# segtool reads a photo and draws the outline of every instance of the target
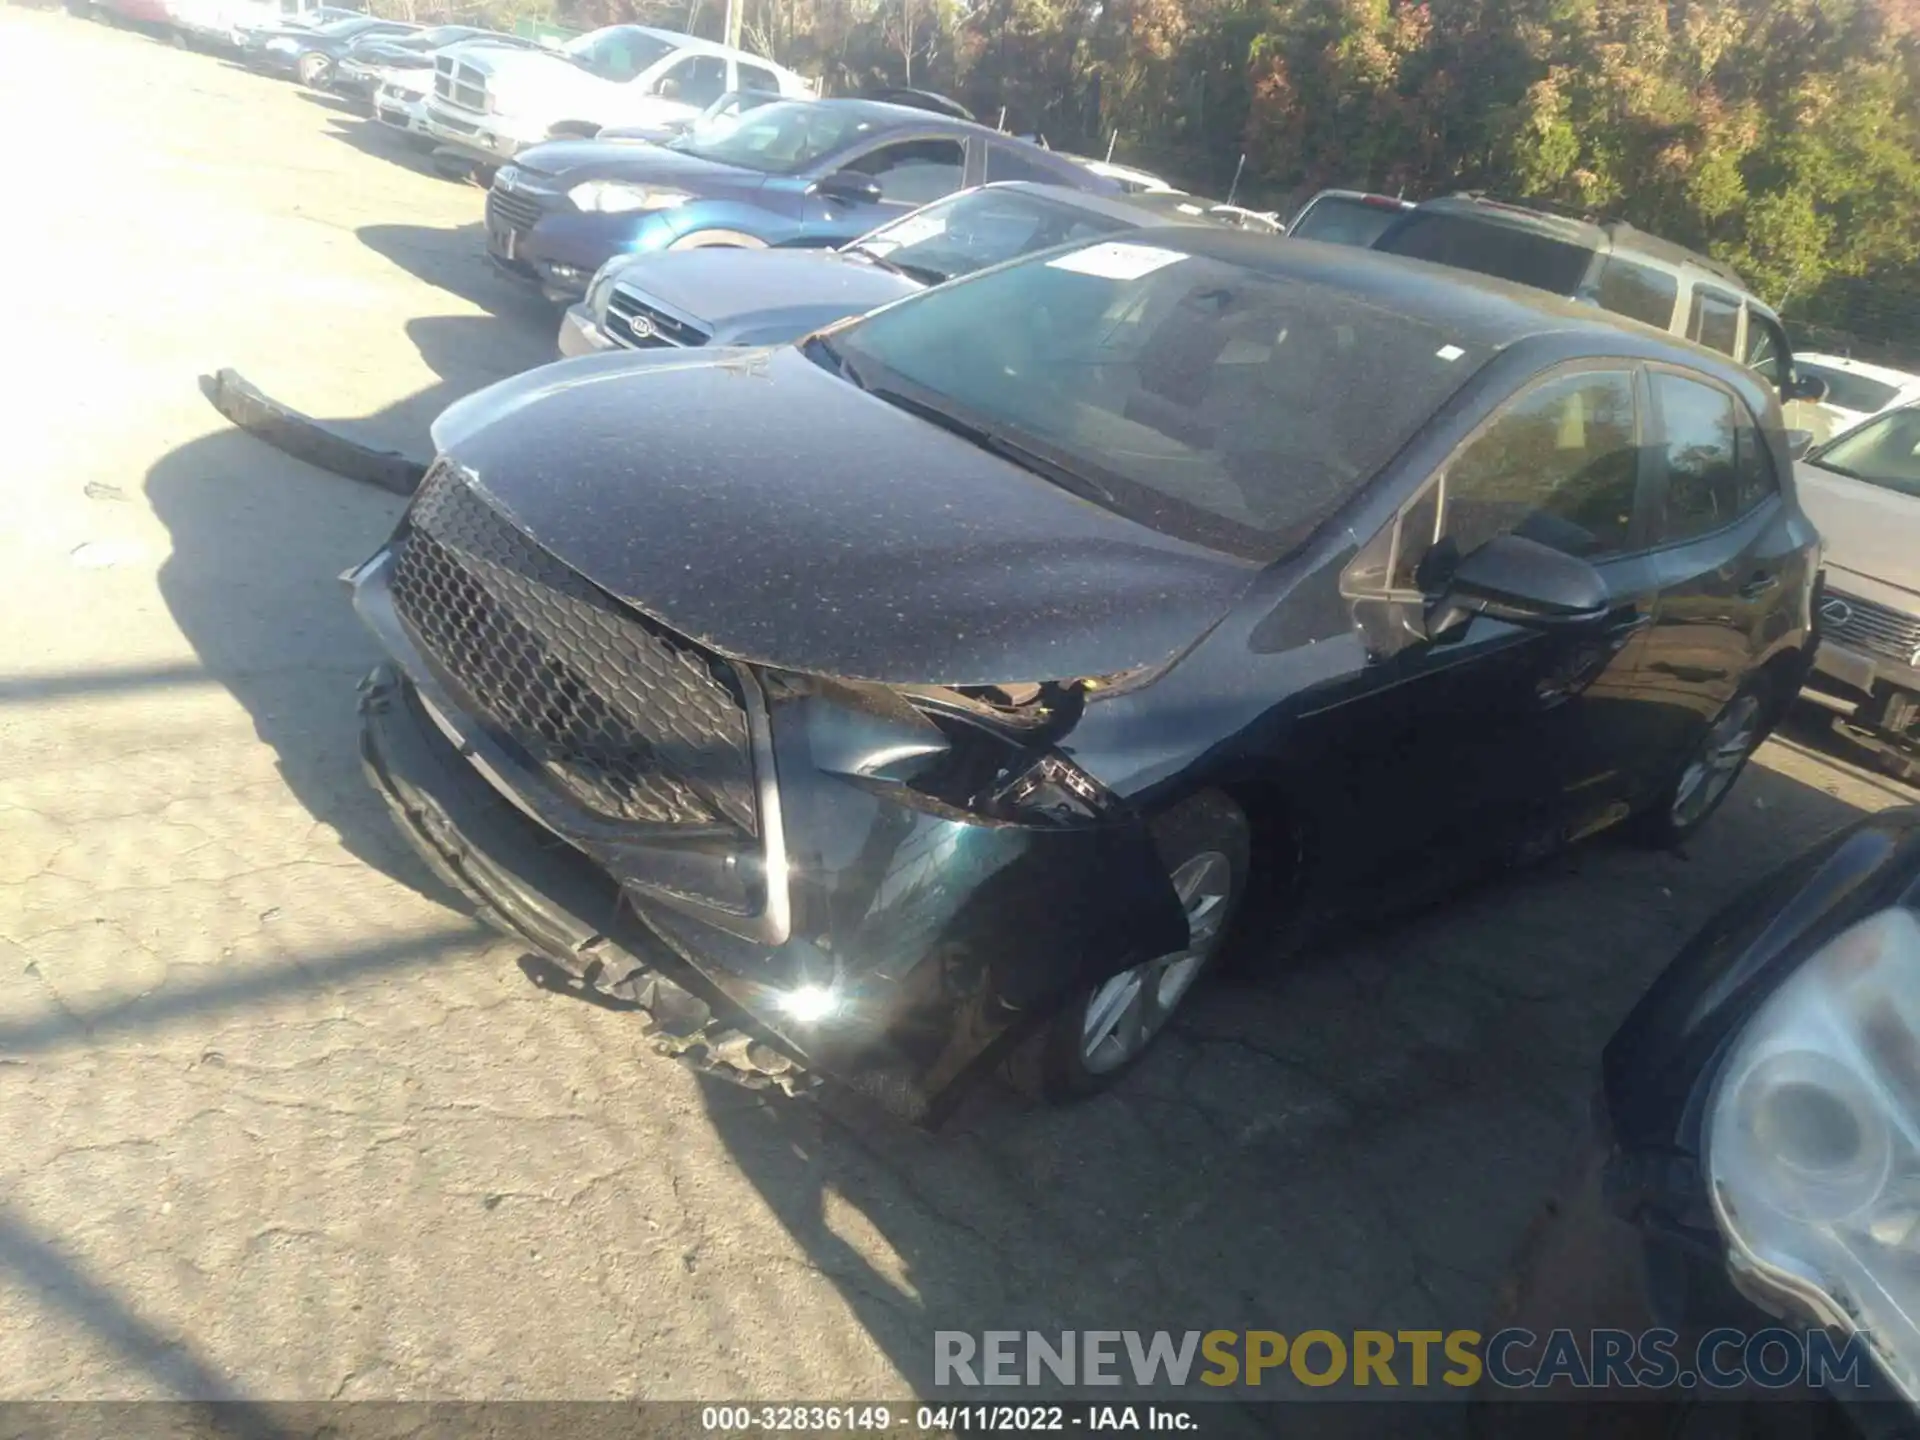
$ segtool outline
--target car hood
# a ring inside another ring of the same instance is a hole
[[[1803,461],[1795,466],[1795,482],[1801,505],[1823,537],[1826,563],[1920,595],[1920,500],[1855,480]]]
[[[829,250],[760,250],[709,248],[642,256],[619,273],[618,285],[662,303],[667,309],[698,321],[718,339],[755,334],[790,317],[805,331],[845,316],[860,314],[925,288],[917,281]]]
[[[611,179],[675,185],[695,190],[721,188],[758,188],[768,177],[762,173],[701,159],[638,138],[629,140],[588,140],[554,141],[532,146],[516,155],[513,162],[523,173],[556,177],[570,184],[589,179]]]
[[[434,441],[523,531],[607,591],[722,655],[781,668],[890,683],[986,684],[1109,674],[1167,660],[1225,615],[1259,567],[1160,534],[1090,503],[853,387],[790,347],[592,356],[542,367],[467,397],[434,422]]]

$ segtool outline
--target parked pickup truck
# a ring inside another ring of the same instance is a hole
[[[167,0],[167,9],[172,26],[185,38],[219,46],[240,46],[251,32],[282,28],[310,28],[358,13],[345,8],[322,5],[315,0]]]
[[[771,91],[793,99],[812,97],[812,82],[771,62],[684,34],[636,25],[616,25],[583,35],[554,50],[516,51],[480,45],[459,45],[436,56],[434,91],[427,105],[426,126],[437,142],[482,161],[497,163],[549,138],[592,136],[601,128],[648,125],[696,115],[729,90]]]

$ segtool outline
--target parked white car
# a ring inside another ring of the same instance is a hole
[[[433,70],[392,68],[380,72],[373,99],[373,113],[376,120],[417,138],[431,142],[433,137],[427,126],[427,105],[433,89]]]
[[[1818,597],[1819,644],[1809,690],[1848,711],[1856,725],[1893,746],[1910,778],[1920,778],[1920,404],[1875,415],[1804,457],[1795,466],[1796,488],[1803,508],[1824,539],[1823,587]]]
[[[1795,368],[1803,375],[1817,375],[1827,383],[1827,398],[1812,407],[1803,422],[1819,442],[1853,427],[1868,417],[1896,407],[1920,403],[1920,374],[1818,352],[1795,352]]]
[[[437,142],[482,160],[498,162],[558,135],[592,132],[598,128],[652,125],[695,116],[729,90],[773,92],[789,98],[813,98],[813,83],[769,61],[684,34],[642,26],[618,25],[591,32],[550,51],[507,50],[480,45],[453,47],[436,57],[433,93],[426,108],[426,126]]]
[[[314,25],[347,12],[314,0],[167,0],[167,12],[178,32],[209,43],[242,45],[248,32],[272,27]]]

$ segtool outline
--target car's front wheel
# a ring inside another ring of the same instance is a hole
[[[301,83],[310,87],[320,87],[324,84],[332,67],[331,62],[325,55],[310,53],[300,57],[297,66],[298,77]]]
[[[1189,942],[1183,949],[1148,960],[1078,990],[1039,1033],[1009,1061],[1008,1074],[1021,1089],[1042,1099],[1058,1101],[1094,1094],[1113,1084],[1143,1056],[1221,948],[1245,890],[1250,858],[1250,831],[1245,815],[1225,794],[1210,791],[1194,796],[1160,815],[1153,824],[1153,837],[1188,920]]]
[[[1764,680],[1756,675],[1736,694],[1707,727],[1674,781],[1638,820],[1637,837],[1655,847],[1675,847],[1692,837],[1725,799],[1752,754],[1766,737],[1770,713],[1770,695]]]

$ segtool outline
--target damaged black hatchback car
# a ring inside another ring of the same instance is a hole
[[[1430,895],[1477,866],[1524,857],[1624,820],[1668,843],[1704,821],[1805,674],[1816,537],[1796,504],[1777,404],[1759,377],[1705,350],[1535,293],[1367,252],[1178,228],[1050,252],[937,289],[786,347],[594,356],[537,369],[458,402],[434,426],[439,456],[392,541],[349,576],[357,607],[393,657],[364,687],[368,770],[421,852],[494,922],[581,983],[639,1004],[663,1044],[759,1084],[836,1077],[916,1120],[936,1119],[962,1082],[995,1058],[1055,1098],[1098,1089],[1140,1055],[1212,957],[1246,896],[1299,923]]]

